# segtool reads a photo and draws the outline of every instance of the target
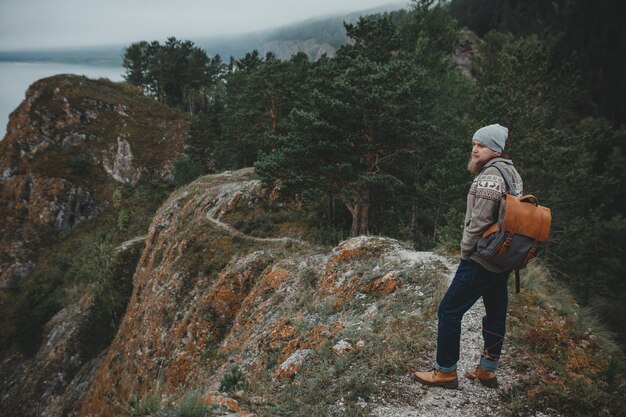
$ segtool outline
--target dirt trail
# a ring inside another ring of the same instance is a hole
[[[509,366],[507,358],[509,346],[505,343],[503,354],[498,372],[498,380],[500,385],[499,389],[489,389],[467,379],[463,375],[466,370],[473,369],[478,363],[482,346],[482,318],[484,314],[484,307],[480,299],[465,315],[462,324],[461,346],[460,359],[458,364],[459,378],[459,389],[452,390],[434,387],[426,387],[412,381],[408,375],[400,380],[390,383],[390,388],[402,404],[383,403],[375,408],[372,414],[378,417],[424,417],[428,416],[447,417],[487,417],[507,415],[508,411],[506,404],[502,402],[500,395],[503,391],[508,391],[518,376],[514,370]],[[434,258],[441,260],[448,269],[448,280],[451,281],[455,274],[458,263],[452,259],[430,254]],[[433,361],[437,342],[433,341],[432,349]],[[424,369],[431,367],[432,363],[424,363]],[[436,334],[436,320],[431,325]],[[415,253],[423,256],[427,253]]]

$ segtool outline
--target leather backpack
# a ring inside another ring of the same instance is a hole
[[[477,244],[477,253],[498,267],[515,270],[516,282],[516,293],[520,293],[520,283],[519,270],[525,268],[528,263],[536,254],[541,245],[547,242],[551,226],[551,210],[546,207],[539,205],[537,198],[532,195],[525,195],[518,198],[510,193],[514,188],[507,172],[496,165],[491,165],[497,168],[505,181],[507,190],[502,195],[497,222],[490,226],[483,234]]]

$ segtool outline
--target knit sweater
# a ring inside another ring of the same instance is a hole
[[[486,259],[479,256],[476,252],[476,245],[483,232],[498,220],[499,207],[502,195],[506,190],[505,180],[497,169],[493,165],[497,164],[500,168],[504,168],[508,173],[513,185],[514,189],[511,193],[516,196],[521,196],[523,192],[523,184],[522,179],[510,159],[494,158],[486,163],[482,171],[473,181],[468,194],[463,237],[461,243],[461,259],[473,259],[491,272],[505,272],[506,270],[492,264]]]

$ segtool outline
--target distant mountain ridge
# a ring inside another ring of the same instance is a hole
[[[264,55],[269,52],[274,53],[278,58],[285,59],[300,51],[307,53],[313,60],[325,53],[332,57],[335,52],[347,39],[343,25],[344,21],[349,23],[357,21],[360,16],[364,16],[394,11],[407,7],[405,2],[397,2],[340,16],[318,17],[268,30],[251,32],[238,35],[215,37],[189,37],[196,45],[204,49],[210,57],[218,54],[223,58],[233,57],[238,58],[255,49]],[[11,62],[51,62],[111,66],[121,66],[125,49],[128,44],[102,46],[35,49],[8,51],[0,51],[0,61]],[[154,39],[143,39],[149,41]]]

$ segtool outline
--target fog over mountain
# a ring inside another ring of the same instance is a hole
[[[253,30],[249,27],[242,29],[242,33],[217,35],[211,30],[196,36],[180,36],[174,32],[165,35],[152,37],[147,34],[134,41],[145,40],[149,41],[156,40],[162,41],[171,36],[181,39],[189,39],[204,49],[211,56],[218,54],[223,57],[239,57],[255,49],[264,54],[271,51],[280,57],[285,58],[301,49],[313,57],[328,51],[331,56],[335,49],[345,42],[346,38],[343,22],[355,22],[360,16],[387,12],[408,6],[404,3],[398,2],[347,13],[307,18],[294,23],[284,24],[271,29]],[[80,46],[61,46],[12,49],[6,49],[3,42],[0,46],[0,61],[16,61],[20,62],[43,61],[109,66],[121,65],[124,50],[132,41],[126,43],[117,43],[105,45],[95,44]]]
[[[34,0],[26,2],[11,0],[0,2],[0,51],[11,51],[27,49],[82,47],[97,45],[119,45],[146,39],[164,39],[170,36],[186,38],[229,36],[266,30],[314,18],[341,15],[375,7],[387,6],[395,2],[394,8],[406,7],[408,3],[389,0],[348,0],[340,2],[329,0],[303,1],[273,0],[269,2],[259,2],[251,0],[213,1],[183,0],[176,2],[138,0],[131,2],[116,0],[105,2],[85,2],[77,0],[64,0],[52,2]]]

